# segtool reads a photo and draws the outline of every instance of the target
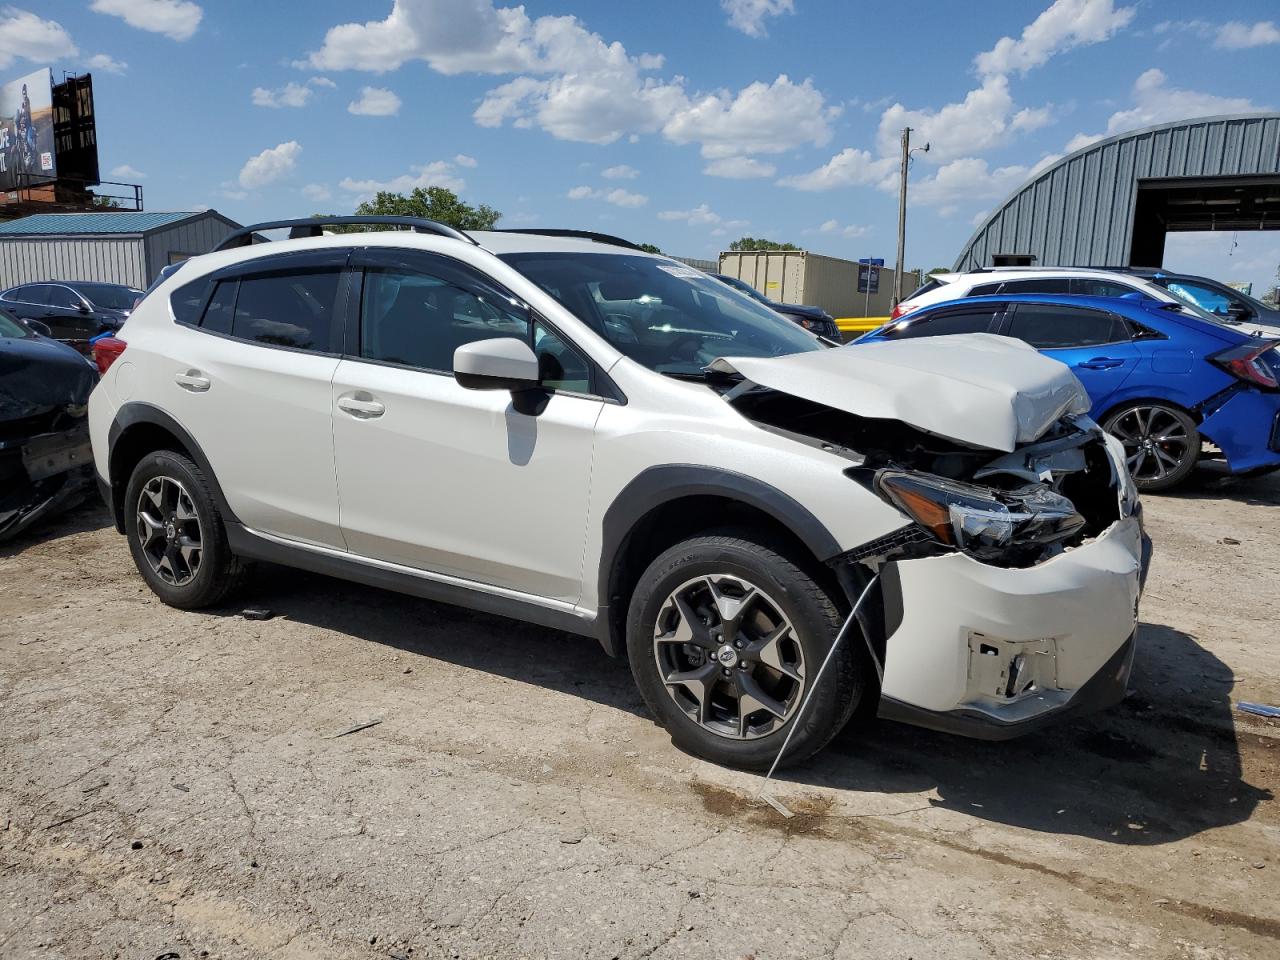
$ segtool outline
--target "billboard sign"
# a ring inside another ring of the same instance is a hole
[[[0,87],[0,191],[9,191],[53,180],[57,175],[56,170],[52,99],[52,73],[47,67]]]
[[[879,290],[879,283],[881,270],[876,268],[882,268],[885,262],[883,258],[860,258],[859,262],[857,293],[878,294]]]

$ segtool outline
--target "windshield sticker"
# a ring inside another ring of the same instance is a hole
[[[659,263],[657,267],[672,276],[684,279],[699,279],[705,276],[701,271],[691,267],[677,263],[667,264]]]

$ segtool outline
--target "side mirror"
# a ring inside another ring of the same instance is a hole
[[[25,321],[27,327],[34,332],[45,337],[52,338],[52,332],[50,327],[41,321],[30,319]]]
[[[78,308],[79,313],[84,314],[88,314],[92,312],[90,307],[83,301],[79,303]]]
[[[1233,302],[1228,304],[1227,310],[1227,314],[1231,319],[1239,321],[1248,320],[1252,318],[1252,312],[1241,303]]]
[[[481,340],[463,345],[455,350],[453,367],[455,380],[464,388],[478,390],[505,390],[516,392],[537,388],[540,384],[539,364],[531,348],[523,340],[507,337]]]

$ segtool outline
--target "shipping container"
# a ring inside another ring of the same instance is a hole
[[[878,277],[876,292],[858,292],[859,263],[801,250],[796,251],[727,251],[719,254],[720,273],[744,280],[768,298],[783,303],[817,305],[836,318],[887,317],[892,307],[893,268],[871,268]],[[907,295],[920,285],[918,273],[910,272],[904,276],[903,295]]]

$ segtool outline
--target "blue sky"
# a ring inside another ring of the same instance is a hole
[[[824,0],[532,0],[517,8],[486,0],[204,0],[44,0],[27,8],[18,1],[0,12],[0,77],[14,78],[40,66],[94,73],[103,176],[143,183],[148,210],[212,207],[241,222],[322,211],[346,212],[371,191],[438,182],[503,211],[505,226],[568,226],[612,232],[686,256],[711,257],[737,235],[767,236],[840,257],[895,255],[897,131],[908,123],[934,148],[913,163],[907,263],[927,267],[950,263],[983,215],[1042,164],[1085,139],[1170,119],[1280,106],[1280,14],[1273,0],[1229,0],[1213,5],[1172,0],[985,0],[980,4],[905,1],[891,6]],[[1280,262],[1280,233],[1172,237],[1166,265],[1265,285]]]

